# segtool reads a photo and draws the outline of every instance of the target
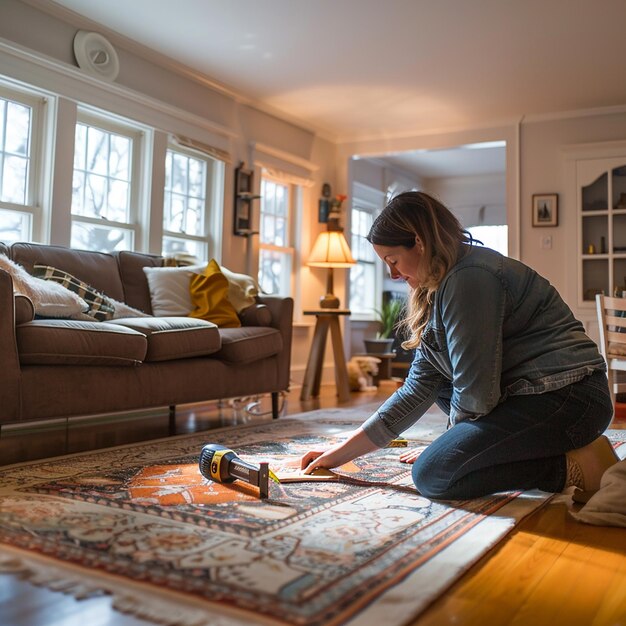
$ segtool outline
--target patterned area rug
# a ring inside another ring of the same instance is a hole
[[[247,425],[0,468],[0,571],[19,573],[34,582],[81,596],[97,592],[113,594],[116,608],[162,624],[227,626],[256,624],[333,625],[400,625],[418,614],[527,515],[549,498],[541,493],[506,493],[474,500],[443,503],[427,500],[413,489],[409,467],[397,461],[401,450],[392,448],[377,451],[340,468],[346,481],[270,485],[270,498],[260,501],[254,487],[241,482],[228,487],[205,480],[197,471],[198,454],[205,443],[225,444],[249,462],[268,461],[274,469],[315,447],[335,442],[360,423],[352,410],[319,411],[256,425]],[[446,425],[433,417],[421,439],[409,445],[424,446]]]

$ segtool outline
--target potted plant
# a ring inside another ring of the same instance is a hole
[[[389,298],[384,300],[380,309],[375,309],[377,320],[380,326],[375,338],[364,339],[367,354],[382,354],[391,352],[394,339],[393,334],[399,317],[404,307],[404,302],[396,298]]]

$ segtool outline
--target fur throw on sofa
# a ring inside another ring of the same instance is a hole
[[[15,293],[26,296],[32,301],[35,314],[43,317],[66,318],[87,321],[94,321],[93,315],[88,315],[89,304],[76,293],[56,281],[37,277],[30,274],[21,266],[4,255],[0,253],[0,269],[4,270],[11,275]],[[111,319],[138,317],[150,317],[150,316],[122,302],[103,296],[112,309]]]
[[[35,314],[48,317],[64,317],[81,316],[88,308],[87,303],[76,294],[56,283],[31,276],[24,268],[7,257],[0,254],[0,268],[11,275],[15,293],[27,296],[33,302]]]

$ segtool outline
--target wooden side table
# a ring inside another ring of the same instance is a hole
[[[349,316],[351,312],[345,309],[319,309],[302,311],[304,315],[316,315],[315,329],[304,377],[300,400],[304,401],[310,398],[319,396],[324,356],[327,336],[330,328],[335,367],[335,378],[338,396],[340,401],[344,402],[349,400],[350,396],[348,376],[339,320],[340,316]]]

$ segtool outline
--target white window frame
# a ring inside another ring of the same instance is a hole
[[[198,260],[206,260],[210,258],[221,258],[221,236],[222,222],[221,218],[223,202],[224,172],[225,166],[224,162],[214,158],[198,150],[181,145],[173,141],[169,141],[162,159],[166,159],[167,151],[172,151],[205,162],[207,166],[205,185],[205,203],[203,233],[198,235],[165,230],[164,218],[160,222],[161,236],[161,253],[165,254],[163,245],[165,237],[175,238],[199,244],[204,250],[204,257]],[[163,215],[165,212],[165,184],[163,190]]]
[[[353,185],[353,198],[351,203],[350,216],[350,242],[351,244],[353,235],[352,228],[352,208],[371,213],[373,221],[382,210],[384,206],[385,198],[385,193],[362,184],[355,182]],[[382,302],[382,295],[384,288],[384,265],[375,254],[374,262],[375,268],[374,274],[375,278],[375,283],[372,287],[375,295],[374,304],[374,309],[380,309]],[[352,308],[352,303],[350,303],[351,315],[351,319],[357,321],[370,321],[376,319],[376,315],[375,310],[369,311],[357,311]]]
[[[0,201],[0,210],[10,211],[25,214],[29,217],[29,232],[25,240],[35,240],[41,238],[43,230],[43,212],[42,208],[44,191],[43,171],[46,152],[45,130],[47,122],[46,112],[49,99],[47,95],[31,90],[21,89],[5,81],[0,81],[0,97],[31,108],[31,121],[29,155],[29,169],[28,173],[25,204],[6,202]]]
[[[143,126],[102,111],[79,107],[77,111],[77,118],[76,123],[95,127],[104,131],[121,135],[129,138],[132,142],[130,194],[130,202],[128,218],[128,222],[121,222],[78,215],[71,211],[70,240],[73,224],[80,223],[109,227],[131,232],[131,249],[140,251],[143,238],[143,229],[149,227],[141,221],[142,214],[141,207],[146,195],[143,189],[145,182],[144,171],[148,161],[152,162],[147,155],[146,144],[146,135],[151,131]]]
[[[263,243],[259,236],[259,251],[258,264],[260,269],[260,258],[263,250],[289,255],[291,264],[289,280],[289,293],[279,293],[283,297],[294,297],[296,292],[296,264],[297,260],[296,251],[296,224],[302,202],[302,190],[301,186],[283,179],[279,176],[274,176],[266,170],[262,168],[261,173],[261,181],[266,180],[275,184],[287,187],[287,226],[286,230],[288,239],[288,245],[284,246],[280,246],[272,244]],[[260,228],[263,212],[263,199],[259,203],[259,226]]]

